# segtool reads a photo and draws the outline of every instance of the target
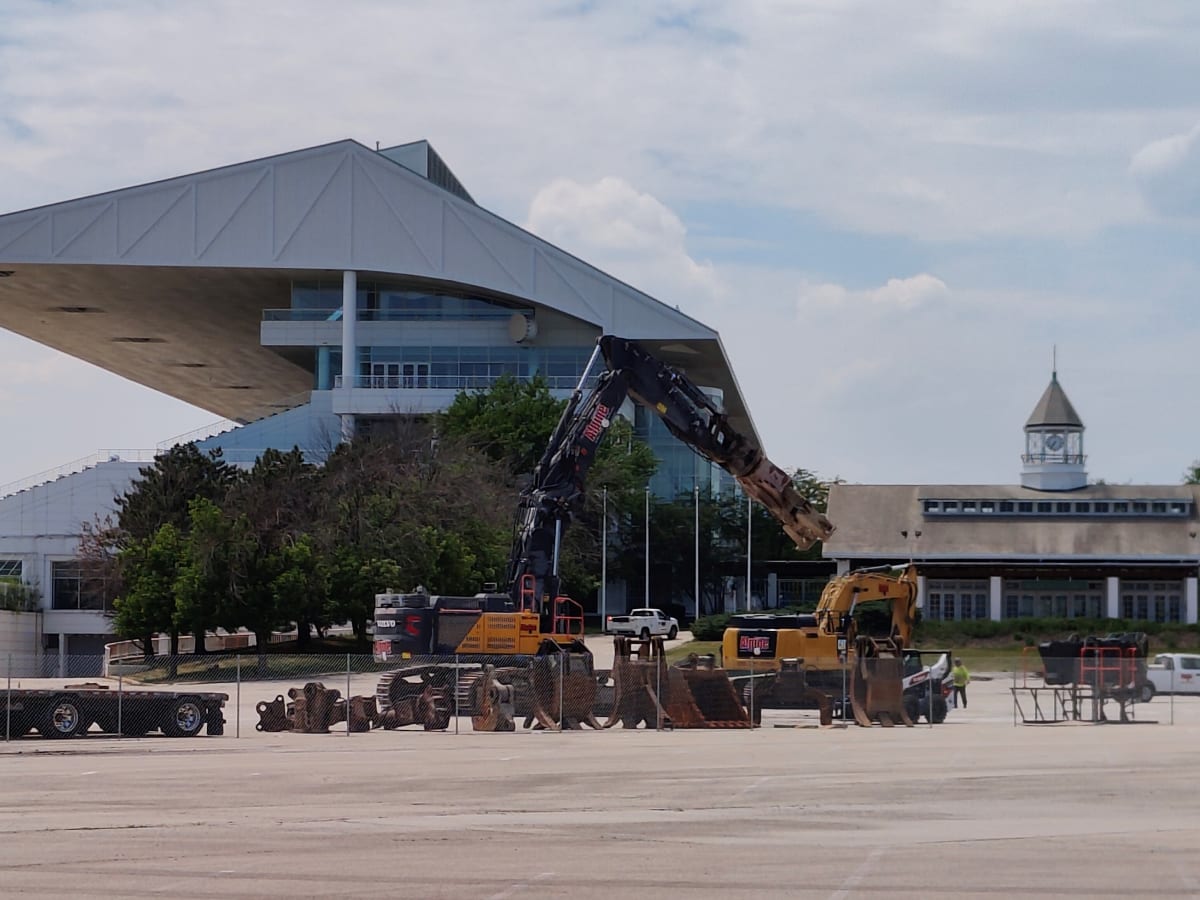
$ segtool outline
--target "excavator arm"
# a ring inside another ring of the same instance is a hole
[[[657,414],[674,436],[733,475],[743,489],[775,517],[799,548],[804,549],[833,533],[834,526],[795,490],[788,475],[768,460],[760,448],[730,425],[726,416],[685,374],[658,360],[633,341],[607,335],[600,338],[591,360],[556,427],[530,484],[522,493],[508,582],[515,599],[524,592],[531,575],[535,599],[557,596],[557,560],[563,534],[583,500],[586,478],[598,448],[622,403],[629,396]],[[607,365],[591,392],[584,396],[584,385],[599,354]]]
[[[875,601],[887,601],[890,611],[890,638],[898,642],[902,648],[910,645],[915,619],[917,600],[917,572],[915,566],[909,564],[899,575],[892,566],[857,570],[832,579],[823,591],[814,613],[824,632],[846,635],[852,642],[855,637],[854,614],[858,604]]]

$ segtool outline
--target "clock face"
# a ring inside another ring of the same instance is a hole
[[[1045,443],[1046,448],[1052,452],[1059,452],[1063,447],[1065,442],[1063,436],[1059,434],[1051,434],[1046,438]]]

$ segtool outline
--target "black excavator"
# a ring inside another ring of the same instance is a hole
[[[724,413],[682,372],[660,361],[633,341],[607,335],[601,338],[548,443],[529,484],[521,494],[506,586],[469,597],[438,596],[423,592],[378,594],[374,616],[376,660],[398,660],[400,668],[383,676],[376,694],[382,711],[406,711],[392,717],[442,728],[453,710],[472,715],[476,729],[510,730],[515,712],[544,727],[571,727],[581,723],[596,724],[592,714],[596,683],[590,652],[584,647],[582,606],[559,592],[559,555],[563,536],[583,502],[587,477],[599,446],[627,397],[655,412],[674,436],[733,475],[746,493],[765,506],[802,550],[832,533],[833,525],[794,489],[789,475],[769,461],[759,446],[732,427]],[[606,365],[589,391],[584,388],[600,357]]]

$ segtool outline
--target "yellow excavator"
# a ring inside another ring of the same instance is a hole
[[[858,725],[912,725],[903,702],[903,651],[911,641],[917,604],[917,571],[911,566],[861,569],[833,578],[825,588],[813,614],[743,614],[732,617],[723,635],[722,656],[724,667],[731,672],[748,673],[743,696],[756,721],[764,708],[818,708],[822,724],[830,724],[835,706],[845,718],[847,702]]]

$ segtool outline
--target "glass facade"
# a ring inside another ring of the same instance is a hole
[[[941,621],[984,619],[989,618],[989,582],[983,579],[965,580],[931,580],[926,583],[923,614],[925,619]]]
[[[483,346],[464,346],[446,343],[455,339],[452,328],[423,328],[421,340],[393,346],[358,346],[353,369],[353,388],[373,390],[440,390],[451,392],[487,389],[503,376],[523,380],[542,377],[552,391],[561,392],[574,390],[595,346],[527,345],[505,341]],[[515,313],[533,313],[532,309],[462,293],[441,292],[360,279],[357,285],[357,314],[360,322],[412,322],[435,323],[507,322]],[[668,500],[692,492],[697,485],[707,496],[730,488],[734,482],[728,475],[672,436],[658,417],[635,406],[635,432],[652,447],[661,464],[650,485],[654,495]],[[264,315],[268,321],[340,322],[343,282],[335,281],[293,282],[289,310],[268,310]],[[315,351],[314,388],[328,391],[344,384],[346,373],[340,347],[318,347]],[[709,393],[719,405],[723,399],[719,393]],[[383,422],[375,421],[363,427],[380,428]]]
[[[359,280],[357,286],[357,312],[359,321],[507,321],[515,311],[533,312],[527,308],[473,296],[469,294],[420,290],[388,283]],[[291,321],[335,321],[341,318],[342,282],[338,281],[294,282],[291,291],[291,309],[286,314]],[[273,311],[277,317],[281,311]]]
[[[1064,580],[1059,582],[1042,580],[1024,581],[1005,578],[1003,585],[1003,615],[1005,619],[1030,617],[1047,618],[1099,618],[1104,615],[1105,603],[1105,585],[1103,581]]]

